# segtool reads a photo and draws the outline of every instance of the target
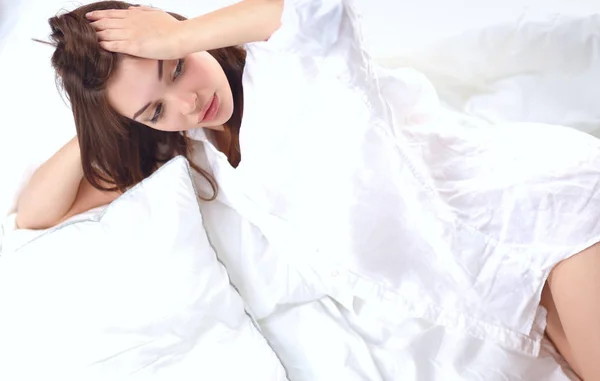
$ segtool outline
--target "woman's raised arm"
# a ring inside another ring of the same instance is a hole
[[[209,50],[252,42],[267,40],[280,26],[284,0],[245,0],[238,3],[186,21],[179,21],[163,11],[147,7],[131,7],[126,10],[104,10],[91,12],[87,17],[98,32],[98,36],[102,47],[107,50],[146,58],[167,60],[181,58],[190,53]]]

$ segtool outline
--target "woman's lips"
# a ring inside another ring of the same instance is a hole
[[[207,109],[200,114],[199,123],[201,123],[211,121],[215,118],[218,112],[219,108],[219,100],[216,94],[214,94],[208,105]]]

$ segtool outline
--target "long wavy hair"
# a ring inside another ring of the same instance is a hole
[[[216,182],[210,174],[192,161],[192,144],[186,133],[158,131],[117,113],[109,103],[107,95],[107,84],[122,58],[122,54],[109,52],[101,48],[95,31],[85,16],[90,11],[110,9],[126,9],[134,4],[118,1],[102,1],[80,7],[70,12],[58,15],[49,19],[51,30],[50,41],[56,48],[51,61],[57,76],[57,84],[64,90],[72,108],[80,148],[84,175],[91,185],[102,190],[117,190],[122,192],[146,178],[163,163],[178,155],[184,155],[189,161],[192,168],[208,181],[213,191],[212,195],[204,198],[208,200],[216,198],[218,188]],[[234,107],[233,115],[224,126],[231,137],[227,155],[230,163],[235,167],[240,162],[239,135],[243,106],[242,74],[245,62],[245,51],[238,46],[208,51],[223,68],[233,93]],[[181,15],[169,13],[179,20],[186,20]]]

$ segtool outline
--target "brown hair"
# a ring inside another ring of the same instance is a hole
[[[79,7],[73,11],[50,18],[51,40],[56,49],[52,57],[52,63],[57,75],[57,82],[64,90],[71,105],[76,127],[85,178],[97,189],[123,191],[138,183],[155,171],[159,165],[178,155],[187,157],[192,167],[208,181],[214,194],[206,199],[215,199],[218,188],[214,178],[191,161],[192,147],[190,140],[185,133],[158,131],[119,114],[110,106],[106,91],[107,82],[118,65],[122,55],[104,50],[100,47],[95,31],[85,16],[90,11],[109,9],[126,9],[133,5],[120,1],[103,1]],[[223,68],[232,90],[234,102],[234,113],[225,126],[231,136],[231,143],[226,153],[231,164],[236,167],[241,159],[239,147],[239,131],[243,109],[242,74],[245,61],[245,51],[237,46],[208,51]],[[182,21],[186,18],[170,12],[174,17]]]

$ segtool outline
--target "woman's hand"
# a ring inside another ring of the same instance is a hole
[[[86,15],[97,32],[101,47],[109,51],[127,54],[144,58],[168,60],[181,58],[187,54],[181,47],[182,23],[167,13],[158,9],[140,6],[119,10],[103,10],[91,12]]]
[[[91,12],[87,17],[96,30],[102,47],[107,50],[147,58],[167,60],[182,58],[191,53],[216,49],[258,41],[265,41],[280,27],[283,4],[283,0],[244,0],[224,8],[184,21],[179,21],[165,12],[150,7],[132,7],[120,10],[104,10]]]

